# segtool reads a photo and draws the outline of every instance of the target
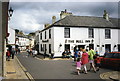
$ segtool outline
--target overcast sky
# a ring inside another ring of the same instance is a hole
[[[60,17],[60,15],[59,17],[60,12],[66,9],[67,9],[68,12],[72,12],[74,14],[72,15],[83,16],[93,16],[102,17],[103,15],[103,11],[106,10],[107,10],[107,13],[108,11],[110,17],[117,18],[118,16],[118,3],[116,2],[11,2],[10,5],[13,9],[14,10],[13,15],[11,18],[11,20],[9,22],[10,27],[12,28],[21,30],[26,33],[35,32],[35,31],[43,29],[43,25],[46,23],[50,23],[51,25],[52,21],[52,16],[56,16],[57,18],[58,21]]]

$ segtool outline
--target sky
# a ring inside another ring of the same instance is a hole
[[[78,2],[74,0],[74,2],[66,1],[65,2],[51,1],[51,2],[44,0],[44,2],[42,1],[37,1],[31,2],[26,1],[26,2],[18,0],[17,2],[13,0],[13,1],[11,0],[10,5],[14,11],[12,16],[9,22],[9,26],[12,28],[21,30],[22,31],[26,34],[31,33],[29,32],[34,32],[38,30],[42,30],[44,28],[44,24],[51,24],[52,22],[52,16],[56,16],[57,20],[61,19],[60,18],[60,12],[65,10],[66,8],[68,12],[72,12],[73,15],[80,16],[91,16],[102,17],[103,15],[103,11],[106,10],[107,10],[108,13],[110,17],[117,18],[118,16],[118,2],[79,2],[78,0]]]

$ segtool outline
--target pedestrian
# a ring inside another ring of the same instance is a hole
[[[27,54],[28,52],[27,56],[29,57],[30,53],[29,47],[27,50],[26,48]]]
[[[104,58],[108,53],[108,50],[106,50],[104,54]]]
[[[77,60],[79,51],[76,49],[74,53],[74,61],[76,61]]]
[[[80,50],[78,54],[78,57],[81,58],[83,53],[83,48],[80,48]]]
[[[66,54],[68,58],[72,58],[71,52],[68,48]]]
[[[99,71],[101,64],[101,59],[99,58],[99,54],[95,60],[96,64],[96,71]]]
[[[31,51],[33,52],[33,57],[36,57],[37,55],[37,51],[35,50]]]
[[[12,54],[12,59],[14,59],[15,52],[15,48],[12,48],[12,51],[11,56]]]
[[[86,65],[89,61],[88,58],[88,54],[84,48],[83,51],[83,52],[81,60],[82,61],[82,65],[84,69],[84,73],[87,74],[87,69]]]
[[[80,76],[81,66],[82,63],[80,58],[77,58],[76,67],[78,76],[79,74]]]
[[[67,55],[65,50],[62,54],[62,58],[66,58]]]
[[[33,50],[31,47],[29,54],[30,52],[31,57],[33,54],[32,50]]]
[[[10,61],[10,57],[11,55],[9,49],[7,49],[6,56],[6,60],[9,61]]]
[[[95,54],[95,51],[91,48],[88,53],[89,57],[90,68],[88,71],[92,70],[90,69],[92,68],[93,68],[95,73],[96,73],[96,69],[94,65],[94,58],[93,58]]]

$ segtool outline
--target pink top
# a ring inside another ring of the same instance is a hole
[[[81,67],[82,62],[80,61],[78,62],[76,62],[76,66],[79,67]]]

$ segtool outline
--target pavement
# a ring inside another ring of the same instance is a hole
[[[6,74],[5,79],[24,79],[29,80],[34,78],[30,78],[33,76],[29,75],[30,74],[26,72],[26,70],[19,61],[17,57],[15,55],[14,59],[10,59],[10,61],[6,61]]]

